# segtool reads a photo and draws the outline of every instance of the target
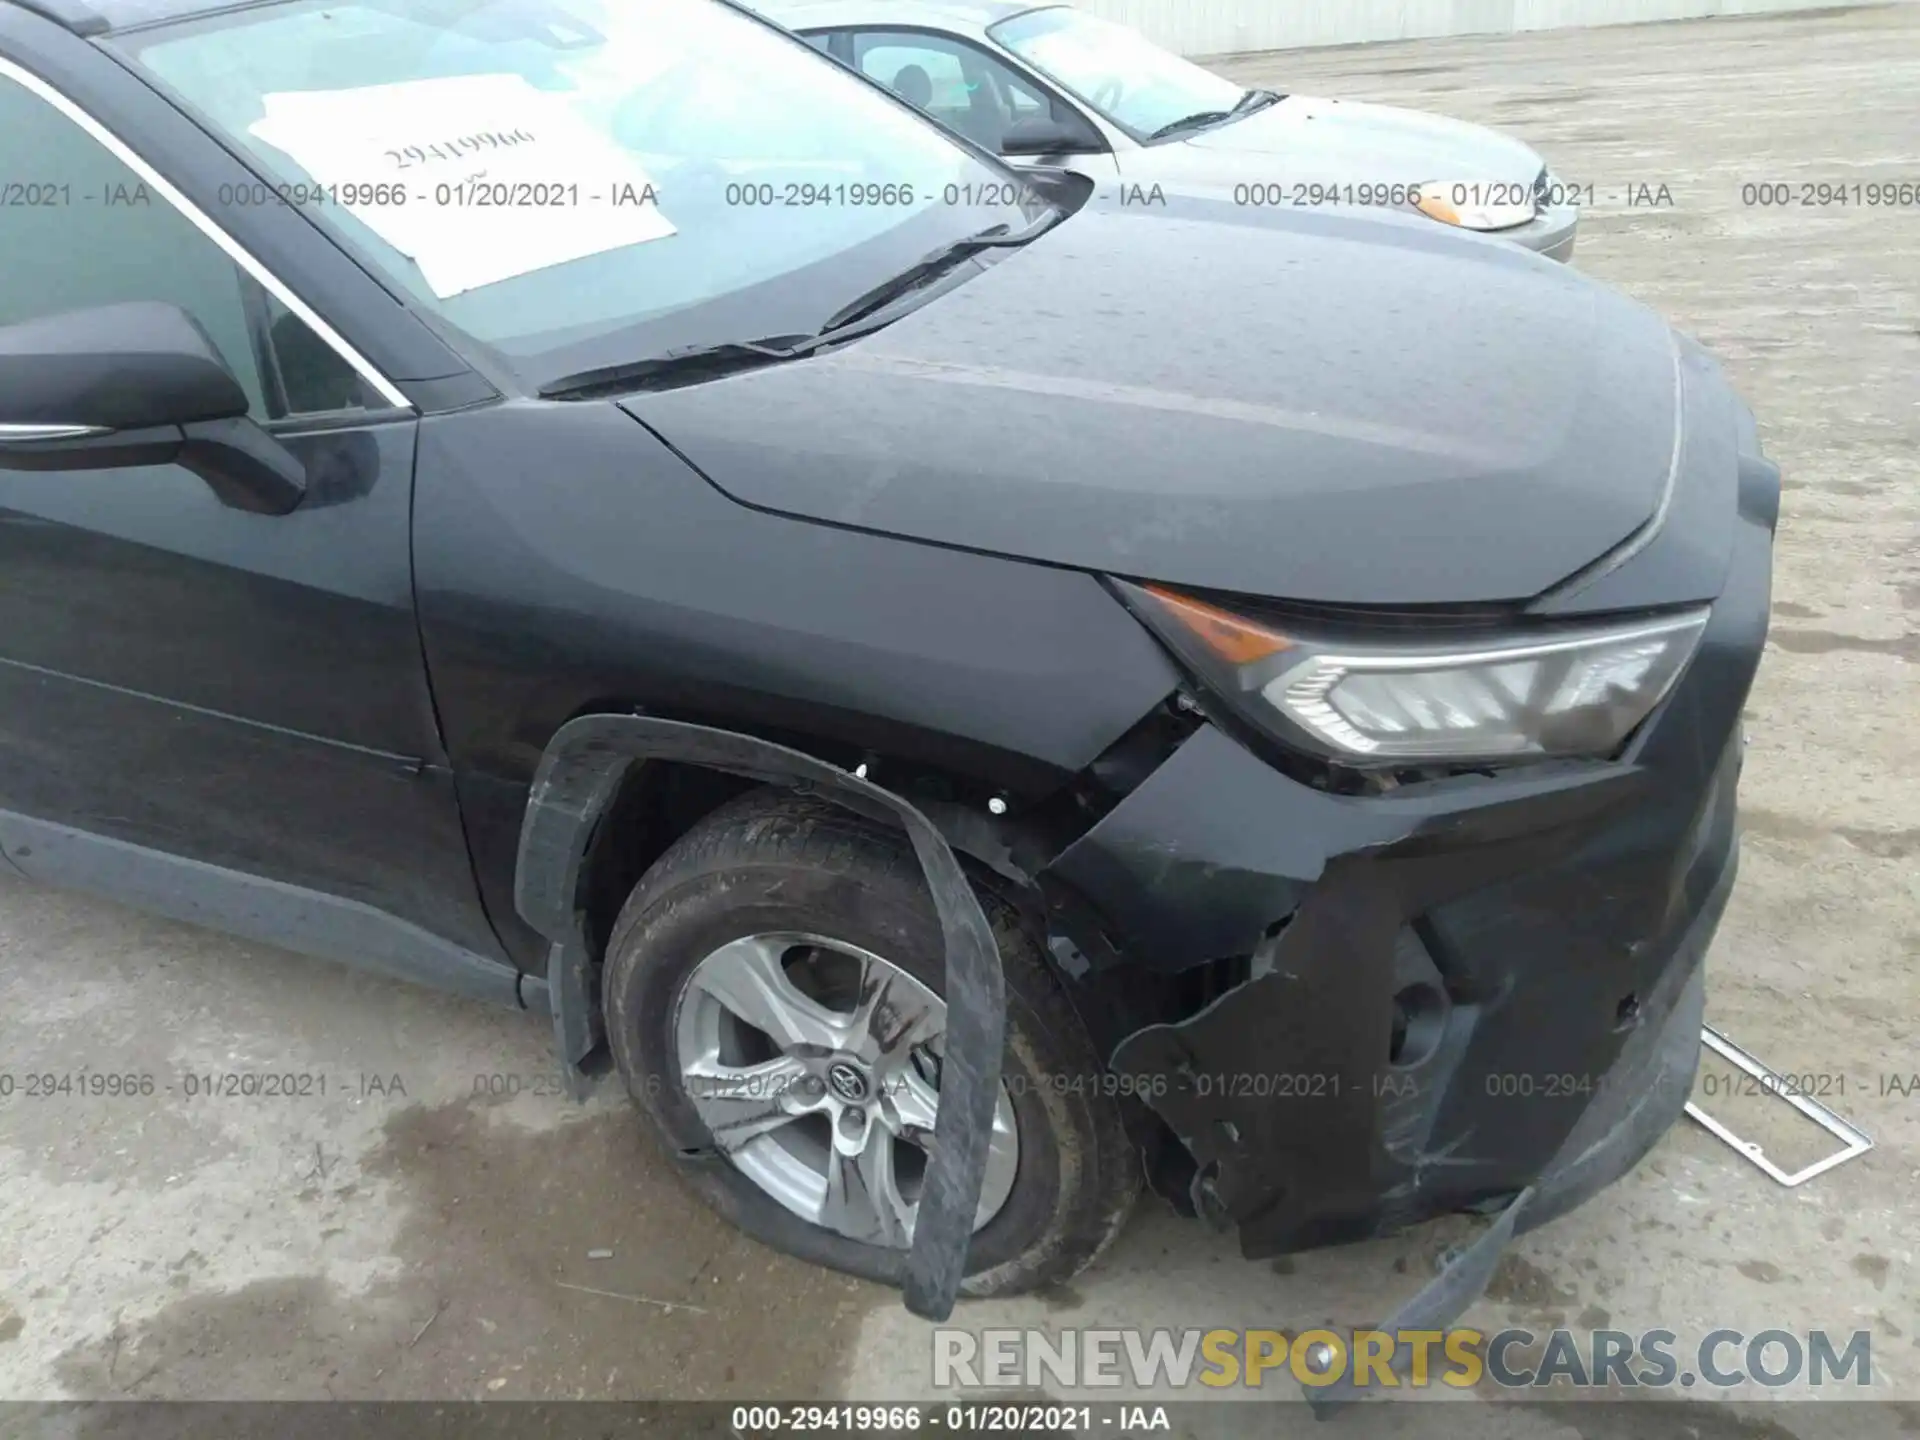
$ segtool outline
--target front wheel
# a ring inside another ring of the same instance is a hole
[[[896,1284],[913,1229],[935,1116],[945,1030],[943,938],[918,862],[904,836],[816,798],[758,790],[714,812],[674,845],[640,881],[616,922],[604,970],[604,1006],[614,1054],[630,1093],[677,1154],[689,1183],[721,1214],[761,1240],[805,1260]],[[1138,1190],[1138,1167],[1089,1040],[1035,944],[1008,907],[983,892],[1006,972],[1008,1027],[1002,1082],[964,1289],[970,1295],[1014,1293],[1063,1281],[1090,1263],[1118,1231]]]

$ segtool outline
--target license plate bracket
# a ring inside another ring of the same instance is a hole
[[[1767,1156],[1760,1142],[1744,1139],[1690,1100],[1684,1112],[1783,1186],[1796,1187],[1872,1149],[1874,1142],[1864,1132],[1815,1099],[1799,1092],[1786,1077],[1777,1074],[1754,1056],[1714,1029],[1703,1026],[1700,1041],[1758,1083],[1762,1090],[1787,1103],[1842,1143],[1842,1148],[1793,1172],[1786,1171]]]

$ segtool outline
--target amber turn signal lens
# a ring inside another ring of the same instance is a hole
[[[1446,224],[1458,227],[1463,226],[1463,219],[1459,210],[1437,190],[1423,192],[1415,207],[1428,217]]]
[[[1197,599],[1154,585],[1140,587],[1154,597],[1171,617],[1177,620],[1214,655],[1231,665],[1242,666],[1266,659],[1293,647],[1289,639],[1231,612]]]

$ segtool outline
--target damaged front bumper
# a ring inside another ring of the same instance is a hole
[[[1505,1238],[1559,1215],[1630,1169],[1682,1112],[1697,1061],[1706,953],[1734,879],[1741,712],[1765,640],[1772,527],[1742,522],[1723,593],[1686,675],[1617,759],[1539,765],[1410,785],[1375,796],[1337,796],[1290,779],[1213,726],[1202,726],[1109,814],[1057,858],[1045,879],[1074,900],[1057,911],[1056,951],[1066,946],[1093,991],[1136,968],[1169,974],[1228,959],[1249,977],[1195,1013],[1114,1034],[1109,1063],[1176,1136],[1191,1165],[1158,1173],[1185,1183],[1175,1202],[1237,1229],[1250,1259],[1388,1234],[1433,1217],[1467,1210],[1499,1217],[1396,1321],[1444,1325],[1477,1297]]]
[[[1238,1225],[1250,1258],[1383,1235],[1436,1215],[1493,1206],[1542,1179],[1547,1163],[1589,1109],[1627,1105],[1641,1076],[1620,1070],[1629,1037],[1656,1031],[1670,1018],[1707,945],[1732,882],[1738,743],[1729,743],[1697,796],[1681,798],[1640,765],[1568,767],[1512,779],[1437,783],[1428,794],[1345,800],[1293,785],[1213,729],[1202,729],[1112,820],[1163,797],[1215,822],[1273,799],[1275,786],[1298,791],[1281,844],[1292,850],[1337,836],[1351,845],[1323,859],[1317,879],[1296,886],[1210,860],[1186,879],[1254,906],[1267,889],[1294,902],[1271,918],[1245,914],[1253,977],[1186,1020],[1148,1026],[1120,1039],[1109,1062],[1169,1125],[1196,1162],[1189,1199],[1198,1212]],[[1122,851],[1161,871],[1119,891],[1145,906],[1185,887],[1175,876],[1197,852],[1183,844]],[[1094,886],[1115,877],[1071,850],[1055,868]],[[1186,943],[1221,943],[1200,929]]]

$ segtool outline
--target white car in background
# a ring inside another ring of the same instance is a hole
[[[1420,112],[1366,103],[1250,90],[1157,46],[1135,31],[1064,5],[1033,7],[1014,0],[757,0],[758,11],[886,87],[959,134],[1012,161],[1061,166],[1139,194],[1157,185],[1225,195],[1238,204],[1371,206],[1417,212],[1442,223],[1497,236],[1565,261],[1574,249],[1580,211],[1537,152],[1519,140],[1481,126]]]

